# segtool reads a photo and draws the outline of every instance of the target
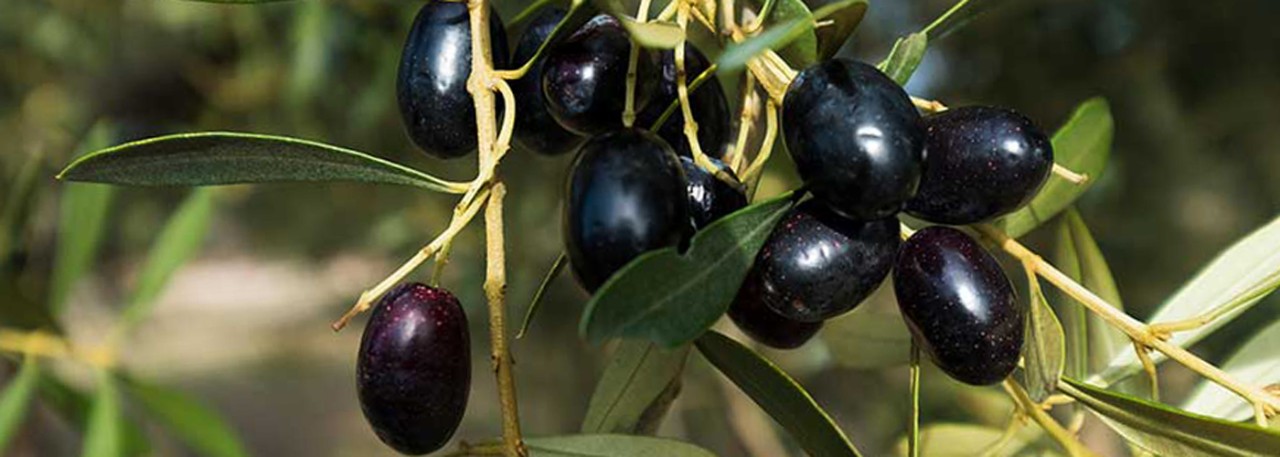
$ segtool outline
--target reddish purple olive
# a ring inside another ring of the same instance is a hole
[[[758,291],[755,295],[738,298],[759,300],[775,312],[794,321],[814,323],[848,312],[862,302],[888,275],[900,242],[898,221],[892,218],[863,222],[853,220],[838,214],[816,200],[808,200],[792,210],[774,229],[759,252],[742,288]]]
[[[917,194],[907,204],[905,211],[924,220],[938,223],[960,225],[982,222],[1011,212],[1026,204],[1047,180],[1054,162],[1052,145],[1048,137],[1031,120],[1012,110],[989,107],[976,106],[953,109],[925,118],[926,134],[926,149],[923,173]]]
[[[801,346],[812,338],[823,326],[823,322],[802,322],[790,319],[774,311],[762,300],[768,293],[760,288],[765,284],[759,278],[748,276],[728,310],[728,315],[737,327],[753,339],[768,346],[779,349],[793,349]]]
[[[890,78],[870,65],[846,59],[831,59],[805,69],[789,85],[783,103],[781,124],[786,144],[798,171],[815,197],[846,216],[860,220],[873,220],[894,216],[915,193],[921,172],[924,131],[920,116],[906,92]]]
[[[399,452],[410,455],[425,454],[440,449],[451,438],[461,421],[469,399],[471,370],[467,318],[457,299],[448,291],[416,283],[400,285],[386,294],[374,309],[362,337],[357,364],[357,383],[358,395],[365,418],[382,441]]]
[[[713,175],[695,164],[691,158],[681,156],[680,162],[686,178],[690,217],[695,231],[703,228],[715,221],[740,209],[747,205],[747,199],[743,191],[717,178]],[[711,157],[712,162],[719,166],[724,167],[723,163]],[[736,181],[736,177],[726,166],[724,170]]]
[[[973,239],[959,230],[943,226],[932,226],[916,232],[902,246],[893,273],[895,293],[903,316],[915,340],[930,356],[936,365],[956,380],[973,385],[990,385],[1004,380],[1016,366],[1023,346],[1024,312],[1016,303],[1011,283],[995,259]]]
[[[570,131],[584,135],[598,134],[623,127],[622,118],[625,107],[627,88],[626,82],[632,48],[629,34],[618,19],[606,14],[601,14],[592,18],[562,42],[549,50],[542,68],[542,87],[549,112],[558,123]],[[656,64],[652,53],[640,47],[636,70],[634,108],[637,112],[644,109],[653,89],[655,78],[653,74]]]
[[[713,76],[689,93],[690,109],[698,126],[697,137],[703,153],[715,158],[721,158],[730,132],[730,121],[733,116],[730,112],[728,103],[718,79]],[[637,115],[636,122],[638,126],[648,129],[661,117],[662,113],[678,99],[678,74],[674,50],[664,50],[659,53],[660,80],[646,109]],[[670,144],[679,156],[692,157],[692,150],[684,133],[684,119],[682,110],[678,109],[661,125],[653,130]],[[691,85],[695,79],[710,67],[710,60],[693,45],[685,45],[685,63],[686,83]]]

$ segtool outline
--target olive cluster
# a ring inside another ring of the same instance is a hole
[[[986,107],[967,107],[922,117],[904,89],[873,66],[836,57],[801,71],[787,89],[781,109],[782,136],[811,197],[792,208],[770,234],[729,308],[729,317],[752,338],[776,348],[795,348],[810,339],[828,319],[851,311],[892,273],[899,306],[912,334],[940,368],[962,382],[987,385],[1005,378],[1015,366],[1023,341],[1023,310],[1015,304],[1011,283],[993,257],[965,232],[942,225],[923,228],[902,242],[899,212],[936,224],[967,225],[990,220],[1025,205],[1047,178],[1053,163],[1052,145],[1040,129],[1015,111]],[[624,266],[645,252],[685,244],[696,231],[748,204],[744,188],[721,162],[732,118],[723,90],[713,77],[688,96],[700,146],[725,176],[716,177],[694,162],[680,111],[658,126],[662,113],[678,98],[676,53],[637,48],[618,19],[603,14],[592,17],[544,52],[522,78],[511,83],[516,102],[515,141],[524,149],[547,155],[576,153],[567,181],[562,219],[564,242],[571,269],[579,284],[592,293]],[[420,454],[440,449],[456,430],[468,400],[470,371],[466,317],[456,298],[446,290],[409,283],[386,294],[376,306],[361,343],[358,364],[359,399],[368,420],[381,440],[403,453]],[[471,39],[467,7],[462,3],[430,2],[418,14],[402,55],[397,95],[408,134],[423,151],[441,158],[461,157],[476,149],[475,110],[466,86],[471,64]],[[529,22],[509,61],[524,62],[533,57],[567,13],[550,6]],[[490,32],[495,66],[508,65],[502,21],[493,13]],[[696,47],[684,45],[686,75],[702,74],[711,64]],[[623,122],[627,110],[635,114],[633,127]]]

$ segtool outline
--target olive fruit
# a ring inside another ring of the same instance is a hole
[[[604,13],[590,19],[579,29],[548,52],[542,70],[542,87],[549,112],[560,125],[573,132],[585,135],[602,133],[614,129],[621,128],[627,89],[626,83],[631,49],[631,41],[628,33],[617,19]],[[637,112],[643,109],[652,91],[655,79],[652,74],[655,66],[651,52],[640,48],[636,70],[634,108]]]
[[[385,443],[401,453],[415,455],[428,453],[439,449],[446,444],[460,423],[468,401],[471,372],[467,318],[458,301],[450,292],[418,283],[402,284],[386,294],[375,307],[362,336],[357,365],[357,381],[358,395],[364,415],[378,437]]]
[[[846,216],[861,220],[880,219],[894,215],[916,191],[921,171],[924,131],[920,117],[906,92],[891,79],[870,65],[846,59],[831,59],[805,69],[789,85],[783,102],[782,124],[786,145],[800,174],[816,197]]]
[[[656,135],[636,129],[624,129],[594,137],[583,144],[571,168],[563,213],[563,236],[572,271],[582,286],[592,293],[619,269],[644,252],[668,246],[676,246],[689,230],[688,199],[684,177],[677,157],[668,145]]]
[[[726,97],[718,79],[714,75],[689,93],[690,109],[698,126],[697,137],[704,154],[721,159],[730,129],[731,115]],[[652,97],[646,109],[637,115],[636,121],[639,126],[650,129],[666,109],[678,100],[677,69],[674,50],[662,50],[658,56],[660,77]],[[692,151],[684,132],[683,110],[677,109],[665,122],[653,130],[671,145],[678,155],[692,157]],[[690,84],[711,65],[709,59],[694,46],[685,44],[685,63],[686,83]]]
[[[888,275],[900,242],[898,221],[891,218],[864,222],[848,219],[815,200],[808,200],[793,209],[774,229],[759,252],[743,286],[758,291],[757,296],[737,298],[759,300],[775,312],[789,319],[802,322],[819,322],[851,310],[869,295]]]
[[[416,17],[402,52],[397,81],[397,101],[407,132],[416,145],[428,154],[441,158],[454,158],[463,156],[477,149],[474,102],[466,86],[471,70],[471,38],[468,12],[466,3],[431,1],[423,6]],[[490,35],[494,67],[505,67],[508,54],[503,26],[495,11],[490,18]]]
[[[686,180],[690,216],[694,230],[699,230],[717,220],[746,206],[747,202],[746,195],[740,190],[716,177],[700,167],[690,158],[681,156],[680,161]],[[723,167],[723,163],[715,159],[711,159],[713,163]],[[727,171],[731,176],[733,171]]]
[[[546,58],[541,56],[523,77],[510,83],[515,97],[518,114],[515,120],[515,141],[524,148],[546,155],[555,155],[568,152],[576,148],[584,139],[560,126],[551,116],[548,110],[546,100],[541,89],[540,75]],[[567,13],[563,8],[551,6],[545,8],[531,20],[516,45],[512,61],[514,65],[521,65],[534,56],[539,48],[548,38]]]
[[[1024,311],[1016,304],[1010,282],[995,259],[974,240],[959,230],[943,226],[933,226],[919,230],[903,244],[894,268],[894,288],[902,314],[913,336],[941,369],[957,380],[974,385],[994,384],[1006,378],[1016,366],[1023,345]]]
[[[758,278],[748,275],[728,311],[728,315],[737,327],[753,339],[768,346],[779,349],[791,349],[799,347],[812,338],[822,328],[823,322],[804,322],[793,320],[778,313],[769,308],[762,299],[767,292],[761,289],[763,282]]]
[[[1048,178],[1053,164],[1053,151],[1049,138],[1027,118],[1012,110],[989,107],[964,107],[950,110],[925,118],[926,134],[926,149],[924,167],[918,192],[906,205],[907,212],[926,221],[960,225],[981,222],[1013,211],[1027,203]]]

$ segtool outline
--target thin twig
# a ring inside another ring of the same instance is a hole
[[[913,339],[910,349],[909,390],[911,408],[907,432],[909,457],[919,457],[920,423],[920,377],[921,373],[920,358],[920,349]]]
[[[1020,411],[1039,425],[1072,457],[1086,456],[1091,457],[1098,455],[1081,444],[1070,432],[1065,429],[1048,414],[1032,401],[1026,391],[1011,378],[1007,378],[1003,384],[1004,389],[1014,401]]]

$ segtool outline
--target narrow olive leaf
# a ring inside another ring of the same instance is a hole
[[[818,60],[824,60],[833,57],[845,43],[861,23],[869,6],[868,0],[838,0],[824,5],[813,11],[815,22],[829,21],[829,24],[824,24],[814,29],[817,40],[817,50]]]
[[[440,192],[460,194],[465,192],[465,184],[449,182],[402,165],[349,149],[312,141],[286,137],[234,132],[201,132],[166,136],[141,140],[97,151],[75,160],[59,174],[58,179],[140,186],[197,186],[253,183],[342,181],[404,185]]]
[[[690,349],[687,345],[671,350],[663,349],[647,341],[624,340],[619,345],[600,379],[592,396],[581,429],[582,433],[612,433],[635,434],[641,428],[641,420],[663,396],[664,391],[680,377]]]
[[[128,306],[123,312],[121,325],[128,328],[138,324],[149,315],[155,299],[174,272],[198,252],[208,232],[215,206],[214,188],[199,188],[192,191],[169,219],[158,235],[142,268]]]
[[[1234,379],[1247,385],[1264,387],[1280,384],[1280,352],[1276,352],[1280,345],[1280,320],[1265,328],[1238,349],[1221,367],[1226,372]],[[1249,419],[1254,412],[1251,406],[1237,395],[1209,380],[1203,380],[1182,405],[1183,409],[1192,412],[1237,421]]]
[[[27,412],[40,378],[40,370],[38,362],[34,357],[27,356],[23,362],[17,373],[3,389],[0,393],[0,453],[4,452],[10,440],[15,434],[24,421]]]
[[[1273,456],[1280,447],[1280,432],[1265,429],[1249,423],[1237,423],[1181,411],[1164,405],[1101,389],[1064,377],[1060,390],[1089,408],[1110,427],[1129,441],[1158,455]]]
[[[526,312],[519,330],[516,335],[517,339],[523,338],[532,323],[532,321],[540,307],[546,292],[552,282],[560,275],[567,263],[567,253],[561,252],[558,256],[549,270],[544,277],[527,308]]]
[[[1212,317],[1198,327],[1173,334],[1169,341],[1181,347],[1187,347],[1206,337],[1256,304],[1264,297],[1280,286],[1280,216],[1241,239],[1221,253],[1170,298],[1164,302],[1148,320],[1149,323],[1169,323],[1207,316]],[[1112,354],[1111,362],[1103,375],[1104,380],[1111,382],[1138,371],[1140,364],[1132,350]],[[1152,354],[1157,361],[1165,359],[1162,354]]]
[[[108,186],[93,184],[69,184],[64,187],[60,198],[56,248],[49,297],[49,306],[55,316],[60,313],[73,287],[89,269],[96,257],[107,226],[106,222],[116,190]],[[114,128],[105,123],[98,123],[92,128],[78,147],[82,158],[86,152],[106,146],[115,134]]]
[[[697,340],[697,347],[702,355],[749,396],[790,434],[809,455],[820,456],[859,456],[859,452],[835,422],[797,382],[771,362],[748,348],[724,335],[714,331],[709,331]]]
[[[663,49],[673,49],[684,40],[685,32],[676,24],[671,22],[649,21],[643,23],[624,16],[621,20],[624,27],[629,33],[632,40],[641,46],[648,48]]]
[[[927,35],[923,33],[912,33],[896,41],[888,56],[877,67],[900,85],[905,85],[911,77],[923,59],[928,43]]]
[[[1048,303],[1035,276],[1029,277],[1030,312],[1027,320],[1026,335],[1027,340],[1023,348],[1023,355],[1025,366],[1023,373],[1028,394],[1031,399],[1037,402],[1041,402],[1053,393],[1059,380],[1063,374],[1065,362],[1065,337],[1063,328],[1053,310]]]
[[[987,426],[963,423],[939,423],[925,427],[920,431],[919,455],[929,457],[966,457],[979,456],[1002,457],[1020,455],[1032,455],[1019,452],[1036,440],[1035,427],[1024,427],[1007,441],[1001,445],[1000,441],[1004,434],[1004,430]],[[895,447],[898,456],[907,456],[907,437],[902,437]]]
[[[124,455],[123,450],[121,425],[123,418],[118,389],[114,375],[105,370],[98,370],[98,383],[87,425],[83,444],[82,457],[118,457]]]
[[[911,345],[911,336],[897,307],[892,288],[883,286],[862,304],[849,313],[826,321],[819,336],[831,353],[833,361],[843,367],[859,369],[873,369],[904,365],[908,362]]]
[[[1123,310],[1123,303],[1107,262],[1085,222],[1073,207],[1068,207],[1059,220],[1058,235],[1053,258],[1055,266],[1088,289],[1118,308]],[[1128,337],[1097,315],[1090,312],[1067,295],[1061,294],[1065,300],[1072,300],[1070,312],[1065,313],[1073,332],[1079,331],[1077,335],[1069,337],[1068,352],[1074,366],[1069,375],[1077,378],[1104,369],[1114,354],[1131,349]]]
[[[525,443],[531,457],[716,457],[711,452],[686,442],[663,438],[614,434],[585,434],[561,436],[528,438]]]
[[[997,220],[995,225],[1014,238],[1024,235],[1053,217],[1070,205],[1100,178],[1110,155],[1114,126],[1108,103],[1104,98],[1098,97],[1088,100],[1077,106],[1070,118],[1052,137],[1055,162],[1073,171],[1087,175],[1088,179],[1085,183],[1076,184],[1052,174],[1029,204],[1018,210]]]
[[[593,296],[586,306],[580,325],[580,332],[588,341],[596,343],[619,337],[644,339],[672,348],[691,342],[714,324],[725,312],[772,228],[794,204],[793,195],[789,194],[772,200],[749,206],[719,220],[697,233],[683,255],[671,248],[652,251],[638,257],[612,276]]]
[[[153,418],[172,434],[180,439],[200,455],[208,457],[242,457],[248,454],[238,435],[218,413],[180,391],[127,378],[125,384],[130,396],[138,402],[149,416]]]
[[[52,376],[40,376],[39,392],[42,405],[48,406],[76,430],[85,430],[89,427],[90,413],[95,400],[85,393],[69,386]],[[123,455],[130,457],[142,456],[151,454],[149,441],[146,434],[133,421],[125,421],[120,424],[123,438]]]
[[[9,185],[4,189],[5,195],[0,201],[0,227],[0,274],[6,267],[6,263],[10,256],[21,243],[20,238],[22,231],[25,226],[34,204],[32,196],[44,158],[43,152],[37,152],[27,157]]]
[[[789,64],[794,68],[804,68],[818,62],[818,41],[814,31],[815,18],[808,6],[803,0],[748,0],[747,3],[756,8],[756,12],[761,12],[765,3],[773,3],[769,11],[765,11],[764,25],[765,33],[774,28],[782,28],[794,21],[801,21],[803,26],[793,31],[794,35],[787,40],[769,48],[774,50]]]
[[[798,19],[768,28],[765,32],[740,42],[728,45],[716,63],[721,73],[738,71],[747,65],[749,60],[768,50],[784,46],[802,36],[808,31],[812,30],[812,21]]]

